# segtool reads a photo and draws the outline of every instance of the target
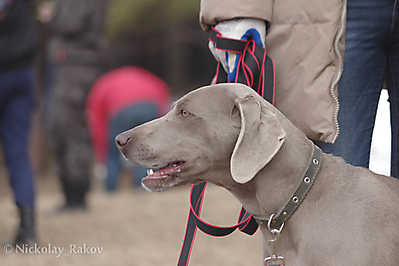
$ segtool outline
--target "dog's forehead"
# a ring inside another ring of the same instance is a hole
[[[234,83],[221,83],[223,84],[218,84],[207,86],[202,87],[192,91],[181,98],[182,101],[188,101],[204,103],[204,102],[226,103],[230,102],[233,103],[235,99],[243,97],[249,94],[253,94],[253,90],[246,86],[242,84]]]
[[[210,86],[208,87],[203,87],[195,90],[191,92],[184,96],[175,103],[179,106],[184,106],[191,109],[199,111],[206,109],[230,109],[233,104],[234,106],[234,100],[235,98],[233,94],[228,92],[229,90],[216,89]]]
[[[202,87],[197,89],[190,92],[178,100],[175,105],[179,107],[185,107],[190,111],[201,114],[209,113],[210,112],[230,113],[238,98],[243,98],[249,95],[257,95],[252,89],[242,84],[234,83],[223,83]]]

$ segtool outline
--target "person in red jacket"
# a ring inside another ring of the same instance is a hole
[[[156,118],[166,113],[170,106],[170,94],[166,83],[151,73],[138,67],[130,66],[126,66],[114,70],[105,74],[96,81],[90,92],[87,103],[87,110],[89,126],[97,162],[101,163],[106,165],[107,172],[105,182],[105,187],[108,192],[115,191],[118,186],[118,182],[122,166],[121,156],[114,142],[115,137],[120,133],[124,131]],[[141,182],[141,178],[146,175],[146,169],[142,167],[133,165],[132,168],[135,179],[134,185],[139,186]]]

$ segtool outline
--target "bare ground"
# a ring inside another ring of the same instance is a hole
[[[162,193],[152,193],[134,190],[126,184],[117,194],[109,195],[104,193],[97,183],[90,195],[90,211],[55,215],[50,212],[60,204],[62,198],[55,177],[49,176],[38,180],[38,228],[40,240],[40,247],[64,248],[63,255],[59,256],[55,254],[34,254],[26,255],[4,248],[0,252],[0,266],[25,266],[84,265],[109,266],[138,265],[142,266],[161,265],[176,265],[184,233],[188,210],[189,187],[180,188]],[[231,266],[248,265],[261,265],[261,244],[259,232],[254,236],[248,236],[238,231],[227,237],[219,238],[211,237],[199,231],[197,234],[191,257],[190,265],[227,265]],[[204,203],[203,214],[207,221],[220,225],[229,225],[236,222],[240,207],[238,201],[222,189],[212,186],[208,186]],[[3,173],[0,177],[0,243],[5,243],[13,237],[17,221],[16,210],[12,200],[11,192],[7,183],[7,178]],[[83,245],[92,249],[98,254],[76,254]]]

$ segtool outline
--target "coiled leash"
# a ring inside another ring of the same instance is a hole
[[[216,48],[228,52],[236,53],[240,55],[234,81],[236,83],[242,83],[254,89],[261,96],[275,106],[275,66],[272,60],[268,55],[266,49],[256,44],[254,40],[240,40],[225,38],[214,28],[212,28],[209,40],[215,44]],[[258,224],[253,216],[242,207],[237,224],[229,227],[221,227],[212,225],[202,220],[200,216],[207,181],[196,185],[192,185],[190,196],[190,209],[186,227],[185,235],[178,263],[177,266],[187,266],[188,264],[197,228],[206,233],[213,236],[225,236],[230,234],[237,229],[247,234],[251,235],[255,233],[258,227]],[[216,83],[222,83],[227,82],[227,74],[221,66],[219,61],[216,71]]]

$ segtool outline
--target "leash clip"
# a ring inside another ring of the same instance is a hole
[[[276,236],[280,235],[281,231],[283,230],[285,223],[282,223],[279,229],[271,228],[271,225],[273,217],[277,215],[274,213],[273,213],[268,220],[267,227],[268,231],[273,235],[278,235]]]
[[[274,212],[270,217],[268,221],[267,227],[268,231],[272,234],[273,238],[267,241],[271,250],[271,256],[268,257],[264,259],[264,265],[267,266],[284,266],[285,264],[284,257],[282,256],[277,255],[276,248],[277,242],[278,242],[280,238],[280,234],[283,229],[284,225],[284,223],[281,225],[279,229],[275,229],[271,228],[271,222],[273,218],[276,214]]]

